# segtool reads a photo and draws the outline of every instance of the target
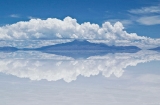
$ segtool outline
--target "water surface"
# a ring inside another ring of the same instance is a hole
[[[146,50],[146,51],[141,50],[141,51],[134,53],[109,53],[102,55],[88,56],[90,55],[77,57],[68,56],[44,53],[36,51],[28,51],[4,52],[0,52],[0,104],[5,105],[15,105],[19,104],[26,105],[54,105],[52,104],[61,105],[141,105],[159,105],[160,103],[159,96],[160,98],[160,52]]]

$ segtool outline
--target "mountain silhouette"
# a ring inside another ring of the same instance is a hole
[[[68,56],[74,58],[86,58],[90,56],[100,55],[104,55],[108,53],[135,53],[139,51],[140,49],[141,51],[141,49],[135,46],[109,46],[105,44],[101,43],[99,44],[95,43],[91,43],[85,40],[74,40],[74,41],[66,43],[58,44],[54,45],[46,46],[40,48],[34,49],[45,53],[47,53],[59,55]]]
[[[53,45],[45,46],[38,48],[24,48],[20,49],[13,47],[0,47],[0,51],[7,52],[12,52],[20,50],[25,51],[39,51],[45,53],[54,54],[59,55],[66,56],[74,58],[87,58],[91,56],[101,55],[99,56],[105,55],[109,53],[135,53],[141,50],[141,49],[135,46],[109,46],[105,44],[101,43],[97,44],[98,43],[92,43],[85,40],[74,40],[74,41],[66,43],[59,44]]]
[[[141,49],[135,46],[109,46],[105,44],[101,43],[99,44],[95,43],[91,43],[85,40],[74,40],[74,41],[66,43],[58,44],[54,45],[46,46],[39,48],[35,49],[38,50],[52,51],[59,50],[100,50],[115,51],[124,51],[128,50],[133,51],[141,50]]]

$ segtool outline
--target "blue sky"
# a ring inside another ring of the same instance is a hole
[[[120,20],[118,21],[123,21],[125,22],[123,23],[128,25],[124,27],[130,32],[135,32],[139,34],[137,35],[141,35],[148,36],[158,38],[160,30],[159,31],[160,26],[158,21],[159,24],[153,25],[155,24],[151,25],[142,24],[135,22],[132,23],[132,18],[136,18],[140,16],[147,15],[143,14],[133,14],[127,11],[129,11],[135,9],[141,9],[145,7],[158,6],[160,10],[160,1],[158,0],[125,0],[127,1],[121,0],[78,0],[46,0],[26,0],[0,0],[0,23],[1,25],[5,24],[9,24],[24,20],[28,20],[33,17],[38,18],[44,19],[54,17],[52,18],[57,18],[62,19],[67,16],[69,16],[73,18],[76,18],[79,23],[88,21],[94,23],[100,24],[104,22],[109,20],[114,22]],[[157,13],[152,13],[153,16],[157,15],[160,22],[160,12],[160,11]],[[149,15],[146,16],[150,16],[150,13]]]
[[[1,27],[6,25],[7,24],[11,24],[22,21],[29,21],[30,19],[34,19],[38,18],[42,20],[44,20],[48,18],[56,18],[62,20],[68,16],[72,18],[72,19],[76,19],[77,23],[82,24],[80,23],[88,22],[97,24],[101,27],[104,22],[108,21],[113,25],[118,21],[122,23],[125,28],[123,29],[129,33],[135,33],[139,36],[144,36],[154,38],[159,38],[160,29],[160,0],[106,0],[54,0],[4,0],[0,0],[0,25]]]

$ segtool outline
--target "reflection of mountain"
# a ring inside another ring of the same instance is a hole
[[[160,53],[160,47],[156,47],[156,48],[149,49],[152,50],[159,51]]]
[[[32,80],[38,80],[45,79],[49,81],[56,81],[62,79],[63,79],[67,82],[70,82],[74,80],[80,75],[87,77],[89,77],[92,75],[97,75],[100,73],[106,77],[110,77],[111,74],[113,74],[117,77],[120,77],[123,73],[125,68],[129,66],[134,66],[138,64],[138,63],[142,63],[154,60],[160,60],[160,54],[159,52],[149,51],[140,51],[136,53],[123,53],[109,54],[102,56],[93,56],[86,59],[74,59],[70,57],[60,56],[57,55],[38,52],[24,52],[16,51],[18,52],[6,53],[0,53],[0,58],[6,58],[4,59],[0,59],[0,72],[8,74],[14,75],[21,78],[28,78]]]
[[[3,52],[13,52],[19,50],[17,48],[13,47],[0,47],[0,51]]]

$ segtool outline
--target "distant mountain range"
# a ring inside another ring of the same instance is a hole
[[[13,47],[0,47],[0,51],[3,52],[12,52],[20,50],[27,51],[39,51],[45,53],[55,54],[57,55],[68,56],[74,58],[86,58],[90,56],[100,55],[104,55],[108,53],[135,53],[142,49],[135,46],[109,46],[105,44],[101,43],[99,44],[95,43],[91,43],[85,40],[74,40],[74,41],[66,43],[59,44],[53,45],[45,46],[38,48],[24,48],[20,49]]]

